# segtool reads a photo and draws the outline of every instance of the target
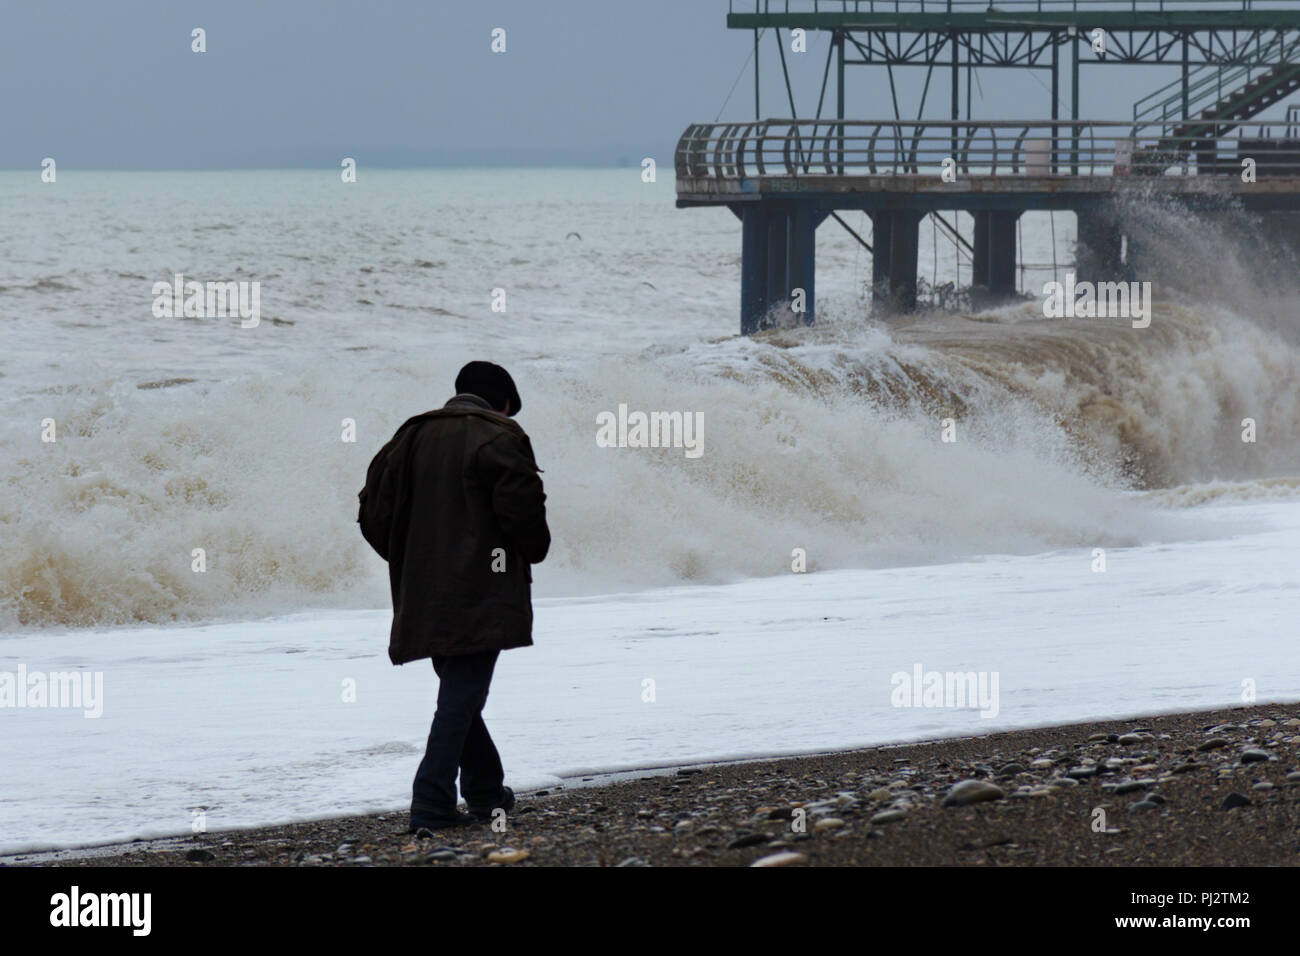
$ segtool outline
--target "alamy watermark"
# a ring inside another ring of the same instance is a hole
[[[173,275],[172,282],[155,282],[152,288],[153,297],[152,313],[155,318],[172,318],[239,317],[241,328],[254,328],[260,323],[260,281],[186,281],[182,273]]]
[[[152,894],[148,892],[115,893],[107,892],[82,892],[78,885],[72,885],[67,893],[55,893],[50,899],[51,910],[49,920],[51,926],[62,928],[88,927],[93,928],[129,928],[134,936],[149,936],[151,931]]]
[[[925,671],[921,663],[915,663],[912,672],[896,671],[891,677],[891,705],[895,707],[921,707],[932,708],[979,709],[981,718],[995,718],[999,711],[999,672],[951,672]]]
[[[1048,281],[1043,288],[1043,315],[1048,318],[1129,318],[1134,329],[1148,328],[1151,321],[1151,282],[1077,282],[1073,272],[1066,272],[1066,282]]]
[[[596,442],[599,447],[659,448],[664,447],[684,448],[686,458],[699,458],[703,451],[703,412],[629,411],[627,404],[619,404],[617,413],[605,410],[596,415]]]
[[[0,708],[37,708],[82,709],[86,719],[98,719],[103,713],[103,672],[70,671],[56,672],[28,671],[26,665],[20,664],[17,671],[0,671]]]

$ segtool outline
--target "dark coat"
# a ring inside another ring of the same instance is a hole
[[[541,562],[549,550],[550,536],[545,517],[545,493],[528,437],[517,423],[497,412],[475,395],[458,395],[443,408],[408,419],[372,461],[360,499],[359,522],[364,537],[388,563],[394,613],[388,654],[395,665],[438,655],[457,655],[532,645],[531,564]]]

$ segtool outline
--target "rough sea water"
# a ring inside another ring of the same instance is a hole
[[[537,574],[540,594],[592,593],[783,574],[800,546],[816,568],[876,567],[985,554],[1130,544],[1179,535],[1136,490],[1210,482],[1254,482],[1233,494],[1283,494],[1300,470],[1300,346],[1260,321],[1291,301],[1285,283],[1197,298],[1160,288],[1150,329],[1100,319],[1043,319],[1040,303],[884,325],[866,320],[870,258],[831,220],[819,230],[819,327],[737,338],[739,228],[726,210],[674,210],[672,182],[645,185],[636,170],[369,172],[352,186],[325,172],[63,173],[55,185],[18,172],[0,176],[0,619],[10,628],[243,618],[316,607],[383,607],[387,578],[355,529],[355,495],[370,457],[405,417],[444,402],[457,367],[473,356],[499,361],[515,373],[526,401],[522,417],[546,474],[556,546]],[[179,273],[194,281],[259,280],[262,322],[246,330],[238,318],[154,318],[152,286]],[[704,452],[597,447],[596,415],[619,408],[702,413]],[[1051,266],[1053,226],[1060,278],[1070,260],[1073,217],[1028,216],[1025,259]],[[953,244],[939,237],[939,281],[953,278]],[[1231,250],[1218,249],[1219,283],[1236,280]],[[921,276],[931,278],[933,246],[923,231]],[[1240,441],[1244,417],[1258,421],[1258,442]],[[955,418],[957,442],[940,442],[942,418]],[[206,549],[207,573],[191,571],[193,548]],[[55,419],[58,441],[41,442],[42,420]],[[341,441],[344,418],[356,420],[356,443]],[[1051,269],[1024,277],[1036,294]],[[504,290],[504,312],[492,312],[494,288]]]
[[[991,728],[976,715],[891,710],[889,675],[916,663],[1003,673],[1000,727],[1234,703],[1244,679],[1260,680],[1259,698],[1295,698],[1300,665],[1289,625],[1300,608],[1293,571],[1300,536],[1300,321],[1286,255],[1250,246],[1251,223],[1139,208],[1147,254],[1162,267],[1149,329],[1122,320],[1044,318],[1040,290],[1072,262],[1073,217],[1031,213],[1021,225],[1027,301],[980,313],[943,312],[890,322],[869,319],[870,256],[831,220],[818,230],[818,325],[737,336],[740,226],[728,210],[675,210],[671,176],[649,185],[628,170],[364,171],[353,185],[331,172],[86,173],[60,168],[56,185],[27,172],[0,176],[0,669],[86,667],[105,672],[104,716],[4,709],[2,764],[21,771],[0,809],[6,847],[187,830],[192,806],[211,806],[214,827],[402,803],[430,714],[432,676],[386,664],[387,573],[355,528],[356,496],[371,456],[405,418],[446,401],[456,370],[472,357],[500,362],[513,372],[546,484],[554,547],[536,577],[538,647],[507,656],[487,712],[515,784],[571,769],[827,747]],[[597,417],[620,408],[700,415],[704,452],[598,446]],[[259,281],[261,320],[154,316],[154,284],[190,281]],[[953,244],[922,226],[922,278],[951,282],[957,269]],[[365,671],[360,710],[339,708],[338,680]],[[664,687],[653,719],[637,696],[646,675]],[[791,575],[792,551],[805,549],[809,574]],[[96,772],[113,779],[92,795],[80,783]]]

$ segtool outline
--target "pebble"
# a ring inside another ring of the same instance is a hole
[[[751,867],[775,867],[795,865],[805,862],[807,858],[805,854],[791,851],[784,851],[763,857],[750,864]]]
[[[736,849],[768,843],[769,838],[766,834],[753,832],[740,833],[727,844],[727,849]]]
[[[1115,795],[1121,795],[1147,789],[1148,784],[1142,781],[1126,781],[1115,786],[1114,791]]]
[[[444,848],[433,852],[425,857],[426,862],[436,862],[449,861],[457,859],[458,854],[453,850]]]
[[[942,801],[942,806],[964,806],[980,802],[1002,799],[1005,795],[1004,791],[995,785],[982,780],[964,780],[954,785]]]
[[[1143,732],[1131,732],[1119,736],[1117,742],[1122,745],[1129,745],[1138,743],[1152,738],[1152,734]]]
[[[1267,761],[1271,759],[1271,755],[1266,751],[1256,748],[1251,748],[1243,751],[1240,757],[1242,764],[1249,763]]]
[[[487,855],[486,860],[490,863],[510,863],[519,862],[528,858],[531,854],[526,850],[518,850],[507,847],[492,851]]]
[[[1198,751],[1208,751],[1229,745],[1229,740],[1222,737],[1213,737],[1200,744],[1197,748]]]
[[[189,862],[206,862],[214,860],[216,858],[215,854],[208,850],[199,848],[189,850],[186,854],[185,859]]]
[[[900,809],[892,809],[877,813],[870,818],[870,824],[883,824],[901,821],[907,817],[907,812]]]
[[[1266,781],[1261,781],[1253,784],[1252,789],[1259,791],[1268,791],[1274,789],[1274,785],[1270,782]]]
[[[616,867],[647,867],[652,865],[645,860],[636,856],[631,856],[616,864]]]
[[[1032,761],[1029,765],[1031,769],[1042,770],[1050,770],[1054,765],[1053,760],[1046,758],[1040,758]]]
[[[1128,806],[1128,811],[1139,811],[1159,809],[1160,804],[1149,800],[1143,800],[1132,803]]]
[[[1224,801],[1221,808],[1225,810],[1230,810],[1235,808],[1251,806],[1253,805],[1249,799],[1240,793],[1232,792]]]
[[[814,830],[820,831],[834,829],[844,826],[844,821],[837,818],[829,817],[818,820],[814,825]]]
[[[1294,771],[1287,774],[1286,779],[1289,782],[1300,783],[1300,771]]]
[[[368,864],[372,862],[371,856],[361,855],[354,858],[350,861],[356,864]]]

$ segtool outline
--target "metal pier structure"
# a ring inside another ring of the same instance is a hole
[[[728,206],[742,222],[741,333],[815,317],[815,235],[819,224],[832,217],[872,252],[873,307],[882,313],[916,308],[919,225],[925,216],[967,249],[976,286],[993,298],[1015,294],[1017,220],[1027,210],[1064,210],[1077,214],[1079,276],[1095,280],[1115,279],[1133,271],[1133,256],[1121,257],[1125,236],[1116,201],[1128,196],[1169,197],[1206,209],[1233,207],[1268,213],[1300,211],[1300,109],[1269,125],[1252,119],[1300,88],[1300,0],[780,0],[734,0],[726,26],[754,32],[755,119],[690,125],[674,153],[678,207]],[[1180,66],[1178,79],[1138,100],[1129,119],[1092,122],[1078,119],[1081,69],[1114,64]],[[971,70],[1008,67],[1049,73],[1050,104],[1045,120],[978,121],[970,117]],[[786,53],[793,30],[830,32],[816,114],[797,118]],[[949,79],[949,118],[906,120],[898,115],[895,68],[927,67],[922,109],[935,71]],[[846,115],[847,69],[873,67],[881,89],[887,79],[896,115],[891,119],[855,119]],[[760,39],[771,31],[787,94],[788,117],[760,119]],[[842,210],[863,210],[872,222],[870,243],[837,214]],[[973,242],[968,243],[943,214],[965,210],[974,217]],[[1060,117],[1062,78],[1068,68],[1072,116]],[[834,66],[835,115],[822,115]]]

